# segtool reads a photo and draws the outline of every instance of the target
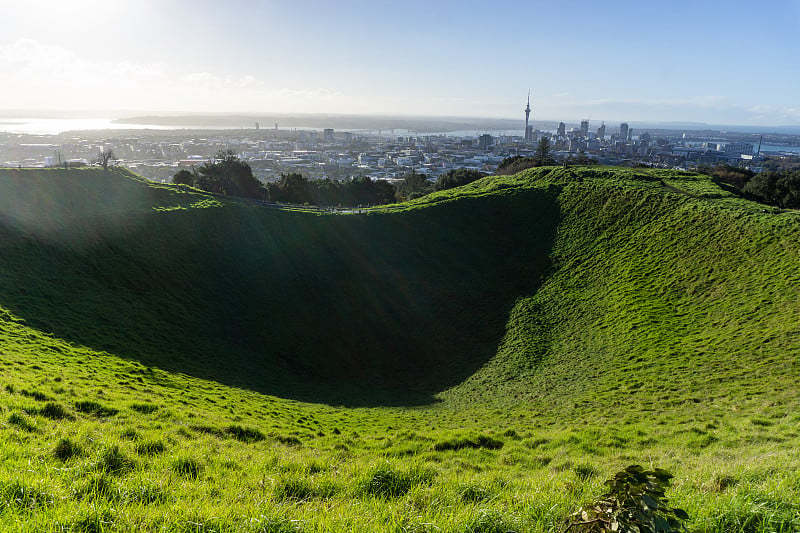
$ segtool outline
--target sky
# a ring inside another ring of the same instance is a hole
[[[619,0],[519,0],[406,0],[402,2],[348,0],[0,0],[3,28],[0,43],[0,110],[79,110],[100,115],[134,113],[309,113],[522,118],[530,87],[533,119],[572,122],[580,120],[675,122],[776,126],[800,124],[800,0],[702,0],[659,2]]]

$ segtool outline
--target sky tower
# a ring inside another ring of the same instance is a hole
[[[530,90],[529,88],[528,99],[527,104],[525,110],[525,132],[524,137],[525,141],[529,141],[532,137],[532,133],[529,124],[529,117],[531,112],[530,101]]]

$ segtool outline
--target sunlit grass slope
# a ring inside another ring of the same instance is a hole
[[[602,480],[631,463],[667,468],[676,475],[670,501],[690,512],[692,531],[785,532],[800,530],[800,440],[798,406],[798,216],[741,200],[704,177],[673,172],[594,168],[545,168],[510,177],[495,177],[367,215],[321,215],[285,212],[224,200],[190,189],[156,185],[123,171],[0,171],[0,531],[356,532],[551,532],[565,515],[603,491]]]

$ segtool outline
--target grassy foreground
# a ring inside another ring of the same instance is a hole
[[[614,169],[538,169],[512,177],[492,178],[369,215],[319,215],[281,212],[220,200],[189,189],[161,187],[124,173],[0,171],[0,527],[3,531],[522,532],[552,531],[576,507],[603,492],[602,481],[630,463],[665,468],[676,474],[670,502],[689,511],[694,531],[800,531],[800,480],[798,391],[800,219],[794,212],[780,212],[739,199],[700,175]]]

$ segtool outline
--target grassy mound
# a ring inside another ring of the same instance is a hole
[[[191,189],[156,185],[123,171],[0,171],[0,530],[21,531],[550,531],[582,504],[605,492],[601,482],[631,463],[668,469],[676,476],[669,502],[688,511],[691,531],[795,531],[800,529],[800,484],[798,392],[798,215],[746,202],[702,176],[667,171],[544,168],[509,177],[496,177],[363,215],[327,215],[279,211],[214,197]]]

